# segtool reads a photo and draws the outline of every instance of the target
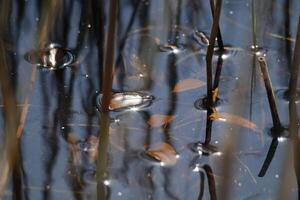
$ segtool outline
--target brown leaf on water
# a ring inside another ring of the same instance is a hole
[[[246,128],[251,129],[256,132],[260,132],[257,127],[256,124],[246,119],[236,115],[229,113],[221,113],[213,112],[210,117],[211,120],[216,120],[221,121],[232,124],[238,125]]]
[[[156,114],[151,116],[147,123],[153,127],[159,127],[165,124],[169,123],[176,118],[175,117],[174,115],[164,115]]]
[[[174,148],[169,144],[165,143],[162,143],[157,145],[153,148],[152,148],[145,152],[148,156],[158,161],[163,163],[165,165],[172,165],[176,164],[177,160],[177,154]]]
[[[175,86],[172,91],[173,92],[181,92],[194,89],[198,88],[203,87],[206,83],[200,80],[196,79],[188,79],[180,81],[179,81]]]

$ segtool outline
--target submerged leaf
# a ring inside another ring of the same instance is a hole
[[[162,143],[149,150],[146,153],[147,155],[157,161],[161,162],[161,164],[166,165],[172,165],[176,164],[177,158],[177,154],[174,148],[170,145],[166,143]]]
[[[221,113],[213,112],[213,113],[210,117],[211,120],[217,120],[233,124],[237,125],[250,129],[254,130],[255,132],[259,132],[257,127],[256,124],[246,119],[236,115],[228,113]]]
[[[193,89],[199,88],[205,85],[205,82],[202,81],[197,79],[187,79],[185,80],[180,81],[174,86],[176,87],[174,87],[172,92],[181,92]]]
[[[153,127],[159,127],[170,122],[175,119],[175,116],[173,115],[164,115],[156,114],[151,116],[147,123]]]

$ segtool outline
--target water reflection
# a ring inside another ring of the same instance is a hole
[[[220,141],[228,136],[223,130],[233,128],[231,124],[214,122],[210,116],[216,111],[210,108],[207,112],[193,108],[193,100],[205,95],[206,76],[204,59],[209,42],[206,34],[210,28],[212,20],[209,1],[145,1],[119,1],[120,7],[117,23],[118,31],[115,38],[117,42],[113,85],[115,97],[111,108],[115,111],[143,105],[143,109],[138,109],[133,112],[111,112],[107,125],[108,132],[107,137],[103,138],[104,129],[99,128],[96,96],[102,93],[102,73],[104,53],[104,29],[108,26],[107,15],[108,1],[41,1],[31,0],[9,1],[3,0],[1,4],[1,34],[1,55],[6,55],[10,64],[7,69],[2,66],[0,70],[6,70],[1,79],[1,88],[7,82],[11,86],[10,91],[16,94],[16,111],[11,113],[17,114],[28,108],[18,147],[19,161],[13,173],[12,185],[7,185],[5,199],[11,194],[17,199],[97,199],[96,159],[100,159],[107,173],[102,182],[103,190],[106,194],[106,199],[122,198],[127,199],[195,199],[216,198],[216,193],[219,189],[220,180],[212,171],[219,173],[218,160],[223,159],[214,141]],[[214,46],[212,82],[214,105],[220,113],[226,110],[236,96],[244,97],[249,89],[240,87],[242,81],[237,72],[243,72],[252,62],[248,62],[250,38],[251,34],[241,27],[249,23],[247,2],[225,2],[221,18],[222,38],[233,46],[225,46],[225,52]],[[290,7],[292,17],[297,11],[296,0],[287,2],[279,0],[275,2],[272,14],[274,21],[270,27],[271,31],[293,36],[288,29],[293,30],[295,20],[284,12],[282,17],[276,14],[286,6]],[[234,199],[242,199],[250,193],[262,195],[261,188],[271,189],[280,184],[272,180],[273,185],[268,185],[263,181],[270,181],[273,177],[266,172],[262,180],[253,185],[250,177],[242,173],[238,175],[243,181],[244,188],[232,187]],[[257,163],[257,157],[263,158],[269,149],[257,151],[251,149],[256,143],[252,132],[242,128],[240,134],[251,132],[245,143],[239,143],[242,150],[252,152],[248,154],[237,152],[247,164],[249,171],[255,170],[262,163]],[[269,121],[269,111],[263,105],[260,110],[255,109],[256,102],[267,103],[264,95],[254,97],[253,106],[253,122],[257,125],[255,130],[264,130]],[[49,68],[59,68],[71,62],[73,67],[55,71],[39,70],[33,75],[29,72],[35,67],[24,60],[24,55],[32,49],[42,49],[43,53],[31,52],[30,59]],[[188,166],[195,155],[187,146],[195,143],[197,153],[210,156],[202,156],[199,173],[194,173]],[[277,41],[267,33],[264,37],[269,39],[264,43],[266,49],[285,49],[285,45],[291,45],[290,40]],[[4,128],[9,120],[5,114],[9,101],[4,101],[6,92],[2,90],[0,105],[1,115],[0,126]],[[156,148],[156,143],[170,145],[174,151],[168,151],[167,160],[161,150]],[[285,147],[288,142],[280,142],[282,138],[277,138],[277,143],[272,137],[270,152],[278,145]],[[190,84],[185,90],[175,92],[176,84],[183,81]],[[151,151],[158,159],[148,161],[142,154]],[[149,122],[153,117],[159,115],[160,122],[154,127]],[[57,43],[61,45],[52,51],[44,46],[50,43]],[[286,104],[279,101],[278,107],[285,117]],[[282,154],[268,153],[266,163],[270,162],[272,154],[280,160]],[[231,10],[234,15],[233,23],[229,23],[226,19]],[[290,27],[274,26],[281,23],[282,19],[287,20]],[[283,58],[279,66],[269,66],[273,69],[282,67],[286,62]],[[275,88],[288,88],[283,80]],[[97,147],[105,141],[108,146],[102,149]],[[280,73],[274,71],[270,75],[272,79]],[[272,166],[279,168],[280,162],[272,162]],[[23,90],[28,87],[28,83],[33,85],[31,90]],[[225,95],[229,100],[225,104],[222,100]],[[201,102],[206,110],[208,102]],[[36,81],[31,81],[31,75],[36,77]],[[197,142],[201,136],[205,142]],[[297,110],[297,104],[290,111]],[[152,104],[154,95],[157,100]],[[276,58],[270,58],[274,64]],[[204,186],[208,178],[208,187]],[[282,80],[289,79],[283,75]],[[234,160],[231,166],[236,167]],[[222,179],[224,174],[218,174]]]

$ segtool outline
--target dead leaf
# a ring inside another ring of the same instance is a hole
[[[177,154],[174,148],[169,144],[165,143],[162,143],[155,146],[155,147],[147,151],[146,154],[152,158],[158,161],[163,163],[165,165],[172,165],[176,164],[177,160]]]
[[[180,81],[175,85],[175,86],[172,91],[173,92],[181,92],[194,89],[199,88],[205,85],[206,83],[200,80],[196,79],[188,79]]]
[[[147,123],[153,127],[159,127],[170,122],[175,119],[175,116],[173,115],[164,115],[156,114],[151,116]]]
[[[211,120],[216,120],[241,126],[246,128],[251,129],[256,132],[260,132],[257,127],[256,124],[246,119],[236,115],[229,113],[221,113],[213,112],[211,116],[210,117]]]
[[[215,88],[212,92],[213,103],[215,103],[217,101],[218,95],[218,88]]]

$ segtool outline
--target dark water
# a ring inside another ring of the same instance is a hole
[[[298,187],[294,170],[288,159],[292,139],[281,137],[273,139],[269,134],[272,120],[266,92],[260,70],[251,47],[253,43],[251,0],[233,0],[223,1],[220,26],[226,50],[224,54],[215,53],[213,60],[214,67],[221,61],[221,73],[218,85],[219,99],[216,109],[220,116],[212,122],[210,145],[202,147],[205,140],[207,111],[194,103],[206,96],[206,51],[212,23],[209,1],[179,0],[151,0],[139,1],[121,0],[120,5],[116,38],[114,79],[112,88],[115,93],[138,92],[123,98],[115,99],[110,113],[109,138],[106,174],[107,199],[215,199],[223,199],[222,183],[227,182],[231,199],[277,199],[282,191],[286,191],[291,199],[298,199]],[[16,97],[18,114],[23,113],[25,122],[19,141],[19,193],[23,199],[97,199],[96,161],[101,159],[98,149],[100,128],[99,121],[100,115],[99,102],[102,92],[102,76],[105,34],[107,30],[109,1],[49,1],[26,0],[14,1],[1,0],[1,25],[5,25],[1,32],[1,42],[8,61],[9,70],[7,75],[10,87]],[[257,22],[256,40],[266,58],[274,90],[283,91],[288,88],[291,60],[294,48],[300,7],[299,0],[257,1],[255,7]],[[283,126],[289,126],[289,107],[287,102],[280,94],[277,98],[277,107]],[[10,177],[4,187],[0,181],[0,191],[4,188],[3,199],[12,199],[16,194],[13,190],[16,180]],[[227,157],[226,146],[235,144],[230,161],[231,177],[224,175],[223,167]],[[258,176],[271,146],[275,153],[262,178]],[[5,178],[5,153],[1,154],[1,176]],[[1,151],[5,152],[5,136],[1,131]],[[1,130],[5,128],[5,115],[1,115],[0,125]],[[60,48],[53,50],[51,44],[58,44]],[[4,112],[2,92],[0,108]],[[288,186],[284,190],[283,183]]]

